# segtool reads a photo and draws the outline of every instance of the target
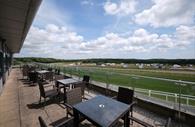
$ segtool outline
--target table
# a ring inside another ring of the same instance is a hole
[[[38,75],[40,75],[40,77],[43,81],[44,78],[44,75],[49,72],[51,71],[43,70],[39,70],[41,71],[37,71]]]
[[[59,84],[63,85],[64,91],[64,104],[66,101],[66,94],[65,94],[66,92],[66,88],[67,86],[70,87],[70,85],[74,85],[80,82],[80,81],[77,80],[72,78],[68,78],[68,79],[57,80],[56,84],[57,88],[59,88]]]
[[[79,114],[83,115],[83,116],[95,125],[97,126],[104,127],[110,127],[116,124],[120,118],[124,117],[124,127],[129,127],[129,118],[128,120],[129,115],[130,105],[128,105],[126,104],[115,100],[101,95],[99,95],[87,101],[83,102],[80,103],[73,106],[74,118],[74,127],[78,127],[79,125]]]
[[[36,72],[39,74],[44,74],[50,72],[46,70],[41,70]]]

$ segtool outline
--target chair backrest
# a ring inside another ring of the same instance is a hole
[[[117,100],[119,101],[127,104],[131,104],[133,102],[134,90],[128,89],[129,88],[119,87],[118,92]]]
[[[38,118],[40,125],[40,127],[47,127],[46,123],[44,121],[40,115]]]
[[[45,72],[44,79],[46,80],[53,81],[53,74],[54,76],[53,72],[47,72],[46,74]]]
[[[49,71],[50,71],[54,70],[51,68],[46,69]]]
[[[24,65],[22,69],[23,76],[28,76],[28,72],[29,68],[27,65]]]
[[[83,81],[87,83],[89,83],[90,77],[88,75],[84,75],[83,77]]]
[[[59,80],[64,79],[64,75],[55,75],[55,80]]]
[[[40,89],[40,95],[43,97],[45,97],[45,92],[44,87],[42,81],[38,81],[39,91]]]
[[[31,80],[33,83],[37,82],[38,78],[38,74],[35,72],[30,72],[29,75],[30,82]]]
[[[84,96],[85,84],[86,83],[80,82],[76,84],[75,83],[74,88],[81,88],[81,92],[82,96]]]
[[[82,88],[78,87],[76,88],[75,88],[71,90],[66,92],[66,103],[70,105],[72,105],[76,104],[80,102],[82,102],[82,96],[81,89]]]
[[[60,75],[60,69],[55,69],[55,74]]]

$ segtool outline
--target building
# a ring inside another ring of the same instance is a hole
[[[0,94],[2,91],[5,83],[10,71],[12,61],[12,57],[14,53],[18,53],[20,50],[22,46],[30,27],[37,11],[40,5],[42,0],[38,0],[18,1],[9,1],[3,0],[5,1],[0,1]]]

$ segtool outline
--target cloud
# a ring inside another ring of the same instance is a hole
[[[176,30],[175,36],[176,40],[177,40],[176,45],[180,47],[184,47],[189,44],[190,44],[190,42],[194,43],[195,46],[195,26],[190,27],[181,25],[182,26],[177,27]]]
[[[195,2],[194,0],[153,0],[154,4],[151,8],[143,10],[143,11],[135,15],[135,22],[138,24],[142,25],[146,25],[148,24],[153,27],[168,27],[173,26],[186,25],[193,24],[194,21],[193,21],[195,14],[194,12]]]
[[[89,5],[93,6],[95,4],[90,0],[83,0],[82,2],[81,0],[81,5]]]
[[[70,58],[68,59],[77,58],[86,58],[107,56],[111,56],[116,53],[120,54],[125,53],[144,53],[142,52],[151,53],[157,51],[161,52],[161,51],[165,52],[172,49],[179,48],[183,48],[187,47],[190,43],[195,43],[194,41],[195,37],[193,33],[195,33],[195,26],[191,27],[182,25],[177,27],[174,33],[170,34],[162,34],[152,33],[142,28],[137,29],[129,32],[128,36],[123,36],[123,34],[112,33],[108,33],[95,39],[89,40],[85,40],[85,38],[77,33],[70,30],[64,26],[59,26],[52,24],[48,24],[45,28],[41,28],[32,26],[26,39],[24,45],[22,49],[21,56],[40,56],[44,57],[65,58]]]
[[[135,0],[122,0],[118,3],[113,2],[109,1],[108,1],[104,3],[104,9],[106,14],[111,15],[128,15],[134,13],[136,11],[136,7],[137,3]]]
[[[37,26],[45,27],[48,24],[52,24],[68,26],[69,29],[74,29],[74,28],[71,24],[72,15],[66,10],[65,9],[58,6],[57,5],[55,2],[56,1],[50,0],[43,0],[41,5],[36,15],[34,23]]]

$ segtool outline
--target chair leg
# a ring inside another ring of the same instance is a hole
[[[66,116],[68,119],[68,109],[66,109]]]

